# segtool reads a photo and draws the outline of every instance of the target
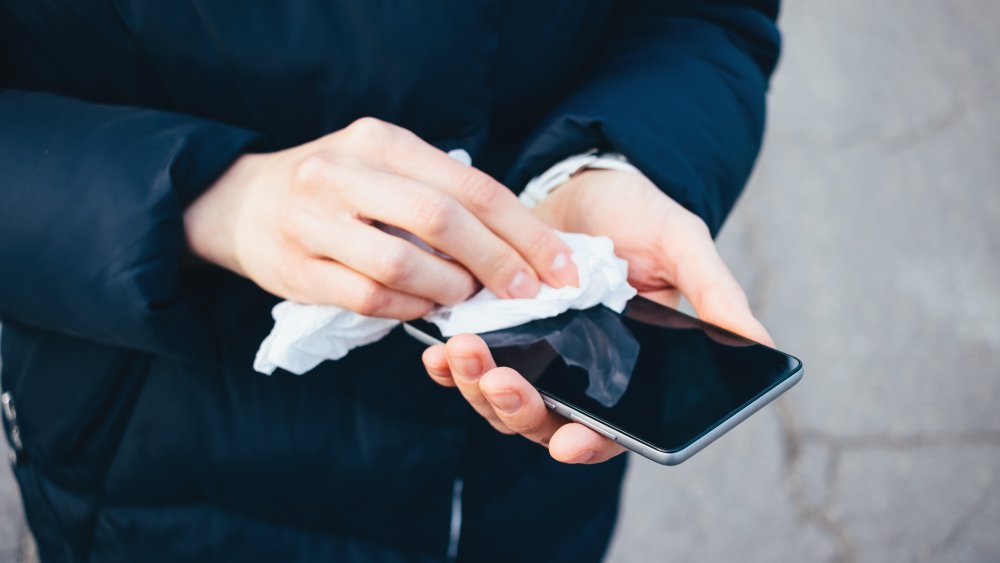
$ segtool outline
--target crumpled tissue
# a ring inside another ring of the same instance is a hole
[[[571,258],[578,268],[580,286],[551,287],[543,283],[537,297],[524,299],[501,299],[488,289],[483,289],[462,303],[436,309],[424,318],[436,324],[445,337],[462,333],[482,333],[520,325],[530,321],[556,316],[570,309],[586,309],[601,304],[618,313],[637,292],[627,281],[628,263],[614,255],[613,242],[608,237],[557,232],[572,250]],[[258,349],[253,368],[260,373],[271,374],[277,367],[301,375],[325,360],[341,359],[352,349],[381,339],[401,322],[397,320],[364,316],[338,307],[300,304],[286,301],[277,305],[272,312],[276,324]]]

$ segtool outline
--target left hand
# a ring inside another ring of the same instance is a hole
[[[658,190],[647,178],[633,172],[592,170],[578,174],[551,194],[533,210],[545,222],[562,231],[608,236],[614,242],[616,254],[629,263],[629,282],[647,298],[675,307],[681,294],[689,300],[700,318],[762,343],[773,346],[772,338],[751,313],[745,294],[720,257],[705,222]],[[456,386],[469,403],[501,433],[516,433],[548,447],[553,458],[564,463],[600,463],[623,452],[625,448],[578,423],[572,423],[546,409],[537,390],[513,369],[496,366],[484,342],[478,336],[466,334],[453,337],[446,345],[433,346],[424,351],[423,360],[430,377],[443,386]]]

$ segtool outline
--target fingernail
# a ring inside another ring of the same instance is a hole
[[[522,407],[522,401],[519,395],[515,392],[507,391],[501,392],[490,392],[485,395],[493,406],[505,414],[510,415],[514,414]]]
[[[508,287],[508,296],[516,298],[531,298],[537,295],[539,288],[537,279],[533,276],[522,270],[515,275]]]
[[[594,458],[596,452],[592,451],[588,451],[573,460],[572,463],[580,464],[585,463],[589,461]]]
[[[455,374],[466,380],[474,380],[482,375],[482,363],[477,356],[453,356],[452,359]]]
[[[551,271],[554,277],[563,285],[569,285],[578,286],[579,282],[577,269],[569,254],[565,252],[561,252],[554,257],[551,266]]]

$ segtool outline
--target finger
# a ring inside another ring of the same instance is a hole
[[[577,268],[570,258],[572,251],[564,241],[556,235],[554,230],[521,204],[513,192],[484,172],[456,161],[442,151],[417,139],[417,142],[401,144],[397,157],[385,165],[394,172],[445,192],[461,203],[497,235],[516,249],[532,266],[542,280],[554,287],[579,284]]]
[[[773,346],[773,341],[763,325],[754,317],[745,294],[721,258],[709,233],[702,225],[694,226],[682,235],[670,241],[668,254],[674,267],[674,282],[691,304],[701,319],[766,345]]]
[[[426,348],[422,355],[422,361],[429,376],[438,384],[447,387],[455,387],[456,385],[450,371],[447,358],[447,353],[444,345],[439,344]]]
[[[345,137],[372,160],[393,174],[410,179],[450,195],[477,215],[482,215],[488,226],[524,256],[541,278],[554,287],[578,283],[576,267],[569,258],[569,249],[553,231],[520,204],[510,191],[484,173],[458,162],[406,129],[371,118],[361,118],[334,136]],[[500,291],[485,283],[499,295],[507,295],[502,286]]]
[[[564,425],[555,432],[550,441],[549,447],[550,455],[556,460],[564,463],[579,464],[589,464],[600,463],[624,452],[625,448],[613,441],[578,423],[569,423]]]
[[[500,367],[486,372],[479,381],[479,388],[493,407],[501,422],[510,429],[537,443],[548,446],[551,436],[566,423],[565,419],[553,413],[546,408],[538,391],[515,370],[505,367]]]
[[[342,194],[359,215],[407,230],[427,243],[458,261],[486,286],[500,296],[526,298],[535,296],[539,289],[539,280],[534,270],[515,249],[502,240],[452,197],[442,192],[407,178],[370,170],[339,172],[345,176],[342,180],[345,184],[358,186],[377,185],[379,190],[367,189],[351,190]]]
[[[506,435],[515,433],[501,421],[492,406],[479,389],[479,380],[488,371],[497,367],[485,343],[480,337],[470,334],[462,334],[451,338],[445,346],[450,370],[457,387],[469,404],[495,428]]]
[[[333,305],[347,309],[366,316],[381,317],[403,320],[412,320],[426,315],[435,305],[430,300],[403,293],[385,286],[344,266],[328,260],[309,258],[295,264],[294,272],[285,277],[294,281],[294,286],[289,288],[289,297],[295,301],[323,305]]]
[[[681,296],[679,290],[671,288],[672,289],[667,289],[643,292],[640,292],[639,295],[661,305],[676,309],[679,305],[680,298]]]
[[[405,293],[422,297],[441,304],[454,304],[465,300],[475,292],[477,283],[470,273],[458,264],[425,251],[408,241],[381,231],[374,227],[347,215],[343,215],[322,219],[310,217],[305,219],[299,228],[305,249],[316,256],[330,258],[388,287]]]

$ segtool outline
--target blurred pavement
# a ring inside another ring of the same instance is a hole
[[[719,239],[723,254],[746,289],[756,311],[781,347],[805,360],[804,380],[783,399],[680,466],[666,469],[633,457],[612,563],[660,561],[706,562],[939,561],[1000,561],[1000,2],[927,0],[787,0],[781,20],[786,49],[769,97],[771,112],[765,148],[750,186]]]
[[[781,347],[805,360],[806,376],[795,390],[681,466],[668,469],[633,457],[611,562],[793,562],[1000,561],[1000,108],[1000,3],[995,0],[786,0],[782,20],[786,50],[772,87],[768,141],[751,184],[719,239],[724,255],[747,290],[752,304]],[[0,468],[0,563],[26,562],[19,500],[8,468]]]

